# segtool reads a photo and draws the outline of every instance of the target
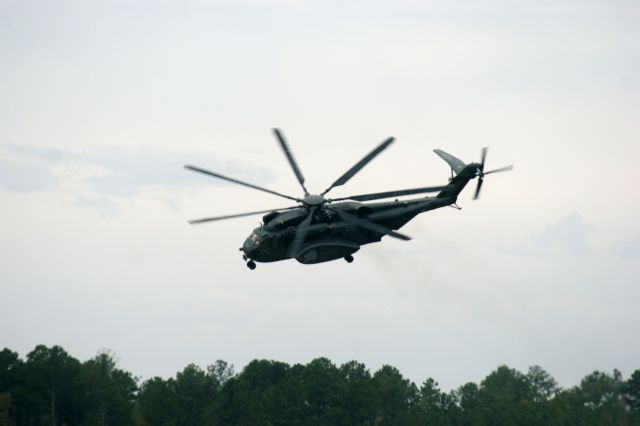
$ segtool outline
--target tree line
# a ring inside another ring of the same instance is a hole
[[[386,365],[373,373],[361,362],[351,361],[338,366],[326,358],[317,358],[305,365],[268,360],[253,360],[237,374],[228,362],[219,360],[203,369],[191,363],[171,378],[156,377],[143,381],[118,367],[113,353],[105,350],[83,363],[69,354],[61,347],[38,345],[22,359],[16,352],[6,348],[0,352],[0,426],[81,425],[119,426],[280,425],[546,425],[640,425],[640,370],[636,370],[626,381],[617,369],[610,373],[596,371],[584,377],[578,386],[562,390],[553,377],[539,366],[530,367],[526,373],[501,365],[478,383],[469,382],[450,392],[442,391],[435,380],[428,378],[419,387],[404,377],[394,366]]]

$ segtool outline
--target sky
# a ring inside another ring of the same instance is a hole
[[[59,345],[83,361],[106,347],[116,352],[121,366],[142,379],[171,376],[191,362],[204,367],[221,358],[240,368],[256,357],[302,364],[322,355],[339,364],[356,358],[373,370],[390,363],[418,384],[432,376],[446,390],[481,379],[502,363],[521,370],[539,364],[567,388],[592,371],[620,369],[626,378],[638,367],[640,310],[640,198],[638,194],[640,146],[640,6],[635,1],[314,1],[308,0],[74,1],[0,0],[0,341],[24,356],[38,344]],[[382,243],[362,247],[351,264],[341,261],[306,266],[290,260],[247,270],[237,249],[260,220],[260,216],[195,226],[188,219],[289,206],[277,197],[186,171],[183,164],[193,164],[295,196],[301,195],[295,177],[269,129],[281,127],[312,192],[320,192],[389,135],[397,141],[351,180],[331,193],[334,197],[446,183],[450,168],[431,151],[440,148],[468,162],[479,161],[481,148],[488,145],[487,168],[515,164],[514,172],[487,176],[481,198],[473,202],[471,186],[459,198],[460,211],[446,208],[420,215],[401,230],[414,238],[407,242],[384,238]]]

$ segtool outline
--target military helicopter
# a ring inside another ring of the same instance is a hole
[[[294,258],[302,264],[315,264],[342,258],[351,264],[354,255],[362,245],[379,242],[384,235],[403,240],[410,240],[411,237],[396,231],[419,214],[446,206],[451,206],[460,209],[456,203],[458,195],[471,179],[478,178],[474,199],[479,197],[484,177],[493,173],[512,170],[512,165],[484,172],[487,148],[482,149],[480,162],[467,164],[455,157],[439,149],[433,151],[451,167],[451,176],[447,185],[371,193],[331,199],[326,197],[329,191],[346,183],[367,164],[395,141],[393,137],[388,138],[368,154],[319,194],[310,194],[306,188],[303,175],[280,129],[273,129],[273,133],[284,153],[304,193],[302,198],[294,197],[201,168],[189,165],[183,166],[187,169],[298,202],[295,206],[190,220],[192,225],[254,215],[263,214],[262,225],[255,229],[239,249],[248,268],[252,270],[256,268],[256,262],[273,262]],[[436,196],[399,201],[397,197],[435,192]],[[392,201],[368,203],[363,202],[396,198]]]

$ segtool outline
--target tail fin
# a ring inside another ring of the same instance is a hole
[[[436,148],[434,152],[450,165],[452,172],[452,176],[448,185],[443,190],[438,193],[437,198],[445,198],[452,197],[457,198],[457,196],[464,188],[469,181],[470,180],[476,177],[475,170],[475,166],[466,164],[458,158]]]
[[[449,164],[453,172],[458,174],[465,168],[465,163],[456,157],[449,154],[439,149],[435,149],[434,152]]]

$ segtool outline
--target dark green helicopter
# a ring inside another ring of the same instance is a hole
[[[508,166],[489,171],[484,171],[487,148],[483,148],[480,163],[466,164],[459,159],[439,149],[433,151],[451,166],[451,176],[448,185],[398,190],[330,199],[325,196],[332,188],[343,185],[394,141],[393,136],[387,139],[341,176],[319,195],[309,193],[304,184],[305,180],[280,130],[272,129],[304,192],[304,198],[297,198],[197,167],[184,165],[188,169],[295,201],[299,203],[295,206],[192,220],[190,224],[196,224],[265,213],[261,226],[255,229],[240,248],[248,267],[253,270],[256,266],[255,262],[273,262],[294,258],[302,264],[314,264],[343,258],[351,264],[354,254],[363,245],[380,241],[386,235],[407,241],[411,238],[396,231],[420,213],[447,206],[459,208],[456,204],[458,195],[470,180],[478,178],[474,199],[479,198],[484,176],[496,172],[512,170],[513,166]],[[412,199],[370,203],[362,202],[438,191],[437,196]]]

